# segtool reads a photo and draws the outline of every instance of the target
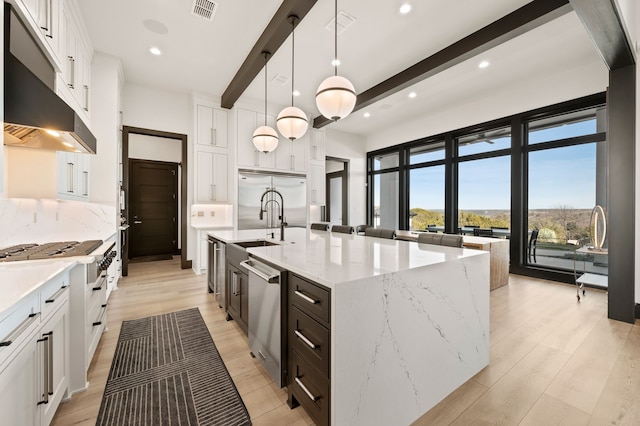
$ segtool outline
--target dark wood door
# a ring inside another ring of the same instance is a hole
[[[130,160],[130,219],[129,258],[157,255],[172,255],[178,253],[177,238],[178,238],[177,181],[178,164],[174,163],[161,162],[144,160]]]

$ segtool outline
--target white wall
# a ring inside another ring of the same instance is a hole
[[[180,140],[160,137],[137,134],[129,134],[129,149],[128,153],[130,158],[179,163],[181,162],[182,152],[182,144]]]
[[[366,147],[365,138],[358,136],[333,130],[329,126],[326,131],[325,138],[325,152],[326,156],[346,159],[350,160],[349,165],[349,224],[355,226],[366,223]]]
[[[123,88],[122,98],[123,124],[129,126],[182,134],[186,134],[188,143],[187,152],[187,173],[188,181],[187,206],[191,205],[193,201],[192,189],[193,185],[192,171],[195,166],[193,156],[193,134],[192,102],[189,94],[175,93],[128,83]],[[187,259],[193,260],[196,254],[197,234],[193,228],[187,226]]]

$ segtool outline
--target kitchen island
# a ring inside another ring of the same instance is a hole
[[[483,251],[426,245],[409,242],[302,229],[285,230],[285,241],[271,246],[247,249],[252,256],[290,272],[289,285],[301,282],[315,286],[328,295],[327,328],[329,334],[328,395],[322,395],[320,388],[309,382],[297,372],[297,349],[292,352],[288,381],[290,396],[294,388],[293,403],[300,402],[310,411],[309,406],[323,406],[330,424],[409,424],[486,366],[489,359],[489,254]],[[211,231],[216,238],[230,242],[265,238],[265,231]],[[300,311],[293,304],[292,288],[289,292],[289,315]],[[296,337],[289,333],[289,347],[294,346]]]

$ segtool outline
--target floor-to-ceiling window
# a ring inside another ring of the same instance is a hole
[[[398,219],[399,215],[397,207],[399,203],[399,155],[398,151],[374,156],[370,167],[376,172],[369,181],[372,185],[373,205],[372,211],[373,219],[370,224],[378,228],[398,229],[400,225]]]
[[[531,241],[531,235],[536,235],[535,248],[531,245],[527,260],[529,264],[573,271],[574,266],[581,270],[607,274],[607,256],[575,254],[576,248],[589,243],[590,237],[589,227],[592,209],[597,204],[607,209],[607,150],[602,134],[605,128],[606,108],[590,108],[585,110],[533,120],[527,123],[527,171],[528,193],[527,230]]]
[[[408,148],[409,160],[409,230],[424,230],[428,227],[444,227],[445,193],[445,141],[435,141]]]

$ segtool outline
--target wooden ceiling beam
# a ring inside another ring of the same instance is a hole
[[[571,11],[569,0],[535,0],[503,17],[404,70],[382,82],[358,94],[354,112],[359,110],[430,77],[527,32]],[[314,117],[313,127],[320,128],[329,124],[333,121],[323,116]],[[592,0],[596,2],[601,0]]]
[[[221,105],[224,108],[231,109],[237,100],[256,77],[264,66],[265,60],[263,52],[268,52],[273,56],[290,34],[292,29],[291,24],[287,18],[291,15],[295,15],[299,18],[296,27],[318,0],[284,0],[236,73],[231,82],[225,90],[222,96]]]
[[[621,68],[635,63],[633,52],[627,37],[624,24],[617,10],[613,0],[570,0],[571,5],[582,22],[593,41],[600,55],[610,70]]]

